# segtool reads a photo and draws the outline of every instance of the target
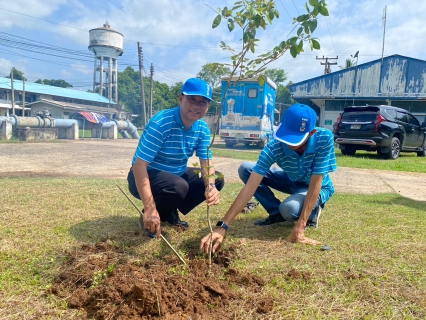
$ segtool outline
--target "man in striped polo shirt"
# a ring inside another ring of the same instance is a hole
[[[203,119],[212,101],[212,87],[202,79],[191,78],[184,83],[179,99],[180,105],[174,108],[160,111],[152,117],[144,131],[134,155],[131,168],[128,175],[129,191],[137,198],[142,200],[144,207],[143,214],[140,218],[141,225],[148,236],[160,238],[161,232],[161,222],[167,222],[173,226],[189,227],[188,223],[179,219],[178,210],[185,215],[204,200],[209,205],[217,205],[220,201],[219,191],[223,188],[224,179],[215,178],[221,174],[215,171],[213,167],[211,151],[207,149],[210,144],[210,129]],[[194,154],[199,157],[201,168],[187,168],[188,159]],[[199,177],[200,169],[203,174]]]
[[[262,151],[256,163],[244,162],[239,169],[239,175],[245,185],[224,217],[222,221],[218,222],[213,234],[214,250],[222,243],[229,224],[233,221],[253,195],[262,205],[269,214],[267,218],[256,221],[255,225],[263,226],[285,221],[296,221],[292,231],[287,241],[316,245],[318,241],[305,237],[305,227],[318,227],[321,209],[334,193],[334,186],[328,174],[337,170],[335,155],[333,134],[327,129],[315,127],[316,119],[316,114],[314,110],[304,104],[295,104],[284,113],[282,122],[274,134],[274,139]],[[200,248],[202,252],[208,252],[211,235],[209,234],[202,239]],[[284,201],[278,200],[271,189],[275,189],[290,195]],[[276,163],[278,167],[271,167]]]

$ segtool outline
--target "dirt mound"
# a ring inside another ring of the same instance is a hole
[[[88,318],[103,319],[235,319],[237,315],[243,313],[261,316],[271,311],[274,305],[273,299],[260,293],[266,282],[263,278],[248,274],[242,274],[238,271],[229,267],[231,251],[220,251],[214,258],[210,268],[206,259],[193,256],[185,267],[175,256],[166,256],[161,259],[141,264],[127,260],[122,252],[109,243],[103,242],[94,246],[86,245],[73,249],[66,253],[66,260],[62,270],[49,292],[63,298],[67,298],[69,308],[83,308]],[[239,293],[241,286],[252,295]]]

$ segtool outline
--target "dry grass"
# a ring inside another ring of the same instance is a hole
[[[369,196],[336,194],[327,205],[317,230],[309,230],[307,235],[333,247],[333,251],[321,251],[319,247],[289,244],[282,241],[289,235],[292,225],[284,223],[268,227],[255,227],[252,222],[266,215],[261,206],[249,214],[241,214],[232,225],[223,249],[232,245],[237,248],[232,268],[259,275],[268,281],[260,295],[270,295],[275,297],[274,311],[264,319],[424,319],[426,315],[426,220],[424,214],[425,204],[391,194]],[[82,315],[79,311],[66,309],[66,302],[44,294],[61,269],[64,250],[85,243],[94,243],[107,239],[115,243],[133,260],[146,260],[172,253],[161,241],[151,240],[141,234],[136,211],[110,180],[94,179],[4,179],[0,181],[1,208],[0,249],[0,319],[72,319]],[[164,235],[184,257],[198,248],[200,238],[208,232],[204,206],[199,206],[186,219],[192,227],[184,233],[165,227]],[[221,218],[241,188],[240,184],[228,184],[222,192],[222,205],[211,210],[214,222]],[[240,318],[250,319],[253,315],[239,314]],[[120,186],[127,190],[125,182],[119,181]]]

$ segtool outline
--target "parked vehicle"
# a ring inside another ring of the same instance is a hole
[[[224,103],[221,117],[219,135],[224,140],[227,147],[231,147],[238,143],[243,143],[247,145],[254,143],[263,148],[273,136],[274,124],[274,116],[277,86],[273,81],[267,78],[263,85],[259,84],[258,78],[252,78],[237,81],[237,78],[231,79],[231,84],[225,95],[229,77],[224,77],[222,80],[222,89],[221,98]]]
[[[410,113],[407,110],[391,106],[383,105],[378,105],[368,106],[358,106],[346,107],[337,121],[334,133],[334,140],[338,145],[343,155],[354,155],[357,150],[375,151],[388,159],[397,159],[401,152],[416,152],[418,156],[425,157],[426,137],[426,123],[420,124],[418,120]]]

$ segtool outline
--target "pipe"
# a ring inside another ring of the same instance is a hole
[[[8,117],[0,117],[0,126],[3,121],[11,122],[12,126],[21,127],[30,127],[35,128],[39,127],[44,128],[54,127],[61,128],[70,128],[73,124],[77,124],[80,128],[87,129],[91,129],[97,126],[101,125],[101,129],[106,129],[110,128],[116,124],[118,130],[124,138],[130,138],[129,135],[134,139],[138,139],[140,138],[136,127],[130,122],[126,120],[115,120],[99,124],[96,124],[79,119],[56,119],[48,117],[41,117],[37,116],[27,117],[19,117],[15,115],[12,115]]]

